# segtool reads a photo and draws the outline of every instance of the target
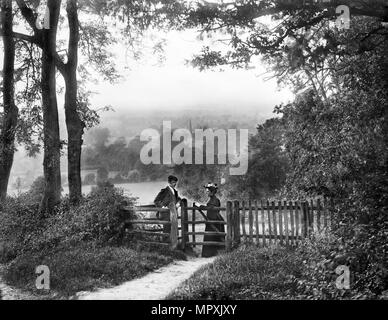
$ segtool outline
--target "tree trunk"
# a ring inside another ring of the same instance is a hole
[[[79,31],[79,24],[77,10],[77,0],[67,0],[67,11],[69,26],[69,32],[68,59],[65,70],[64,75],[66,85],[65,100],[65,112],[68,137],[68,177],[70,201],[73,203],[77,203],[80,199],[82,195],[81,166],[81,162],[82,138],[84,126],[77,111],[77,75],[78,53]]]
[[[1,0],[1,16],[3,35],[4,56],[3,59],[3,109],[2,129],[0,135],[0,203],[4,200],[7,194],[7,189],[14,156],[15,146],[15,131],[17,123],[18,113],[18,109],[15,104],[14,99],[14,72],[15,50],[15,43],[12,36],[13,28],[12,0]]]
[[[56,37],[58,21],[60,9],[61,0],[49,0],[47,4],[50,14],[50,29],[42,29],[42,97],[44,133],[44,159],[43,164],[45,183],[45,188],[43,197],[41,202],[40,209],[43,212],[51,212],[55,205],[59,203],[61,194],[60,156],[61,142],[60,143],[58,114],[56,92],[56,68],[55,64],[56,42]]]

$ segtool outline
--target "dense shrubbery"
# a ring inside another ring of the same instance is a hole
[[[118,244],[122,237],[123,215],[120,209],[123,202],[132,203],[133,199],[125,197],[121,191],[110,185],[97,187],[76,206],[71,206],[66,197],[50,216],[45,216],[39,213],[39,190],[32,189],[16,198],[8,198],[1,213],[0,236],[0,243],[2,243],[1,260],[7,261],[21,254],[32,251],[49,249],[59,246],[75,245],[81,241],[91,241],[101,244]]]
[[[104,186],[100,186],[92,189],[91,193],[84,198],[76,207],[70,206],[67,200],[63,201],[53,216],[48,219],[47,228],[47,236],[58,241],[76,243],[79,241],[92,241],[102,244],[118,244],[122,238],[123,227],[123,223],[125,216],[121,209],[124,202],[129,205],[134,202],[134,198],[128,198],[124,196],[122,191],[107,184]]]

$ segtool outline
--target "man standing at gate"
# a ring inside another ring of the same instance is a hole
[[[178,181],[177,177],[170,175],[168,178],[168,185],[163,189],[159,192],[154,201],[155,207],[169,207],[172,202],[177,208],[180,206],[181,199],[178,194],[176,187]],[[166,212],[158,212],[158,218],[161,220],[170,221],[170,211]],[[171,227],[170,225],[163,225],[163,233],[170,233]]]

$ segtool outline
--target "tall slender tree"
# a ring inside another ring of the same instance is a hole
[[[3,109],[2,122],[0,136],[0,202],[5,199],[11,170],[13,162],[15,146],[15,133],[18,115],[18,110],[14,100],[14,82],[15,60],[15,41],[13,37],[13,23],[12,0],[1,0],[1,22],[3,37],[4,58],[3,59],[3,85],[2,89],[3,95]]]
[[[66,124],[68,135],[68,147],[67,151],[68,161],[68,172],[69,192],[70,200],[74,203],[78,202],[82,195],[81,190],[82,181],[81,180],[81,155],[83,130],[85,126],[77,111],[77,72],[78,56],[79,34],[79,24],[77,2],[76,0],[67,0],[67,15],[69,27],[68,60],[62,74],[65,80],[66,85],[65,100],[65,106]]]
[[[60,156],[61,143],[60,139],[59,130],[58,112],[56,90],[56,64],[55,60],[57,31],[61,1],[59,0],[49,0],[47,4],[50,16],[49,29],[42,29],[42,74],[41,78],[42,84],[42,94],[44,145],[44,156],[43,165],[45,181],[45,189],[40,208],[41,211],[50,211],[60,201],[61,191]]]

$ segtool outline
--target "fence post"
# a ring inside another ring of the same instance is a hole
[[[170,245],[173,250],[177,248],[178,242],[178,225],[177,212],[176,208],[175,203],[171,202],[169,205],[170,213],[170,221],[171,225],[170,236]]]
[[[306,201],[302,201],[304,202],[301,202],[302,212],[302,224],[303,232],[302,230],[303,236],[303,237],[307,237],[308,233],[308,218],[307,205]]]
[[[274,240],[274,244],[277,244],[278,237],[276,236],[278,235],[277,231],[277,227],[276,210],[275,203],[273,200],[271,203],[272,207],[273,221],[273,232]]]
[[[260,243],[259,238],[259,221],[258,204],[256,199],[254,203],[255,211],[255,221],[256,237],[256,244],[258,247]]]
[[[271,216],[270,203],[268,199],[267,201],[267,207],[268,223],[268,233],[269,231],[268,238],[268,243],[269,245],[272,244],[272,231],[271,220]]]
[[[186,246],[186,242],[188,242],[189,241],[188,236],[188,220],[187,203],[187,199],[182,199],[181,202],[182,203],[181,210],[181,227],[182,245],[182,249],[185,250]]]
[[[260,203],[261,205],[261,211],[262,227],[262,242],[264,248],[266,246],[265,229],[265,220],[264,203],[262,199]]]
[[[282,201],[278,201],[278,205],[279,219],[279,231],[280,243],[282,246],[284,242],[283,235],[283,216],[284,210],[282,208]]]
[[[241,221],[242,231],[245,245],[247,242],[247,236],[245,222],[245,201],[242,201],[242,208],[240,217]]]
[[[289,246],[289,225],[288,212],[289,210],[292,210],[292,208],[291,208],[288,210],[287,209],[287,201],[284,201],[284,207],[283,205],[284,213],[284,218],[285,234],[286,246]]]
[[[300,239],[300,233],[303,234],[302,229],[303,231],[301,224],[301,208],[300,201],[296,201],[294,202],[295,206],[295,236],[296,236],[295,240],[295,244],[298,244]]]
[[[226,208],[226,213],[227,227],[226,246],[226,251],[231,251],[232,246],[233,232],[232,228],[233,228],[233,211],[232,205],[233,205],[231,201],[227,201]]]
[[[329,213],[329,220],[330,224],[329,225],[332,230],[334,227],[334,202],[333,198],[330,198]],[[339,225],[335,226],[338,227],[338,226]],[[338,220],[337,221],[338,223]]]
[[[249,209],[248,215],[249,225],[249,242],[253,243],[253,218],[252,203],[250,199],[248,203]]]
[[[327,199],[328,198],[324,197],[323,202],[323,227],[326,229],[328,226],[328,206]]]
[[[296,244],[295,223],[295,218],[293,205],[292,201],[289,201],[290,215],[290,220],[291,228],[290,232],[291,236],[292,237],[290,241],[291,245],[295,245]]]
[[[315,228],[314,225],[314,219],[315,221],[314,212],[314,200],[312,199],[310,200],[309,221],[309,233],[312,234],[313,234]]]
[[[233,225],[234,230],[233,235],[233,246],[236,247],[240,244],[240,214],[239,201],[235,200],[234,203],[234,210],[233,215],[234,215],[233,219],[234,227]]]
[[[196,212],[195,208],[196,206],[195,202],[193,202],[192,219],[191,218],[192,222],[192,234],[193,232],[192,237],[193,247],[196,247],[196,237],[195,232],[196,224],[195,226],[196,218]]]
[[[318,197],[317,202],[317,229],[319,233],[321,230],[321,201]]]

